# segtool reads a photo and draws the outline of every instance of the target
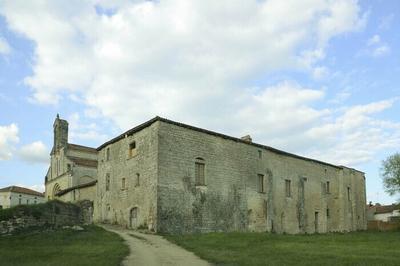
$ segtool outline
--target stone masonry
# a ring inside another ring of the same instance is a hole
[[[295,155],[263,145],[253,143],[249,136],[243,139],[233,137],[176,122],[159,117],[155,117],[101,145],[97,150],[96,186],[93,198],[94,204],[94,221],[113,223],[133,228],[146,228],[158,232],[181,233],[220,231],[245,231],[289,233],[305,233],[365,230],[367,225],[365,209],[366,202],[364,173],[357,170]]]

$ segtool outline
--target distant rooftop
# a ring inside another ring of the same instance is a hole
[[[42,197],[44,197],[44,193],[42,193],[37,191],[22,187],[16,186],[11,186],[3,188],[2,189],[1,187],[0,192],[12,192],[31,195]]]

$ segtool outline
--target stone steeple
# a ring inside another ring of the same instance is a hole
[[[56,118],[53,125],[54,133],[54,137],[53,152],[60,150],[62,148],[67,146],[68,140],[68,123],[66,120],[60,119],[59,114],[57,114]]]

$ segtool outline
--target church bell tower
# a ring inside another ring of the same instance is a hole
[[[54,133],[54,137],[53,152],[60,150],[62,148],[67,146],[68,138],[68,122],[65,120],[59,118],[59,114],[57,114],[56,118],[53,125]]]

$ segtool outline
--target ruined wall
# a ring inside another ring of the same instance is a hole
[[[69,225],[75,225],[91,223],[90,216],[91,207],[90,203],[83,203],[79,206],[56,201],[52,201],[47,203],[33,206],[18,206],[12,210],[12,215],[6,219],[7,218],[0,219],[0,234],[8,234],[20,230],[32,227],[39,228],[43,227],[47,228],[52,227],[59,227]],[[5,215],[0,216],[4,217]]]
[[[150,126],[130,136],[128,136],[112,144],[108,145],[99,151],[97,192],[94,217],[96,222],[117,223],[131,228],[144,227],[155,229],[157,180],[157,157],[158,139],[157,135],[158,123],[155,123]],[[130,157],[129,147],[134,141],[137,146]],[[110,176],[110,184],[109,191],[106,190],[106,177],[108,173]],[[137,218],[131,216],[133,207],[137,209],[133,215]],[[122,186],[122,179],[125,178],[125,190]],[[110,156],[108,161],[106,156],[108,147]],[[139,183],[137,181],[139,175]]]
[[[293,157],[248,144],[161,122],[159,136],[159,172],[157,201],[158,207],[157,218],[159,231],[177,233],[219,231],[269,231],[293,233],[359,230],[365,228],[365,184],[363,174],[357,171]],[[206,186],[195,186],[195,160],[200,157],[205,160],[205,172]],[[259,192],[258,174],[264,175],[264,192]],[[290,180],[290,196],[286,196],[285,180]],[[347,199],[347,187],[351,188],[351,199]],[[326,189],[326,184],[329,180],[329,193]]]

